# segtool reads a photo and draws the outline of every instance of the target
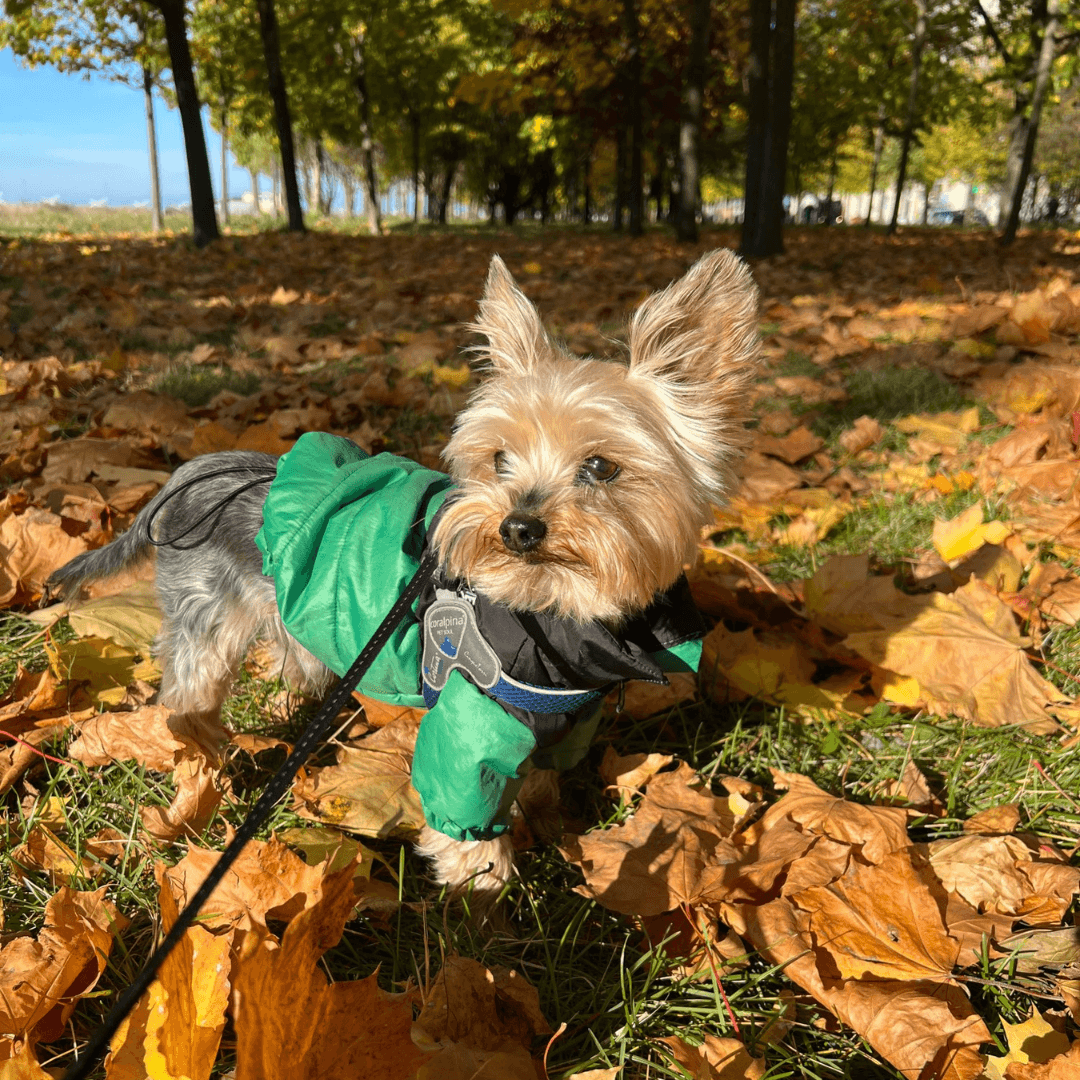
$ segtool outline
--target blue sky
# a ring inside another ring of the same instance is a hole
[[[9,49],[0,50],[0,200],[7,202],[35,202],[51,198],[77,205],[100,199],[113,206],[149,203],[149,175],[143,93],[106,79],[64,75],[47,66],[30,70],[20,65]],[[166,206],[190,201],[179,114],[155,96],[162,197]],[[220,139],[209,127],[204,110],[204,127],[216,193],[220,177]],[[231,162],[229,186],[233,198],[251,187],[248,174]]]

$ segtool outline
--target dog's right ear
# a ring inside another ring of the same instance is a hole
[[[677,441],[694,462],[705,485],[718,500],[733,483],[732,463],[741,453],[751,391],[759,368],[757,289],[747,267],[731,250],[719,249],[702,257],[683,277],[647,299],[633,315],[629,329],[629,380],[649,385],[662,403]]]
[[[537,311],[520,289],[501,258],[496,255],[492,259],[479,309],[479,317],[470,328],[486,337],[488,344],[487,349],[478,350],[488,357],[495,371],[504,374],[522,375],[533,369],[541,353],[550,348],[550,343]]]

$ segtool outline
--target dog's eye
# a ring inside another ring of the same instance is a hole
[[[614,479],[620,473],[620,468],[617,464],[599,456],[594,456],[586,460],[578,471],[577,480],[581,483],[605,483]]]
[[[509,475],[510,471],[505,452],[500,450],[495,452],[493,461],[496,475],[503,478]]]

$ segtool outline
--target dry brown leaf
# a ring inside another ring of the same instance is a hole
[[[844,876],[834,882],[789,895],[793,903],[810,914],[809,927],[817,948],[830,954],[842,979],[917,980],[948,979],[955,965],[960,946],[946,931],[938,901],[941,896],[940,885],[924,859],[909,848],[889,853],[877,867],[851,861]]]
[[[378,986],[376,973],[363,980],[330,983],[318,964],[323,953],[337,943],[357,899],[351,866],[324,878],[322,894],[312,905],[294,916],[279,945],[264,934],[249,935],[234,966],[237,1055],[236,1080],[404,1080],[408,1080],[428,1058],[410,1039],[412,1014],[411,995],[385,993]]]
[[[295,808],[301,816],[374,837],[411,836],[423,827],[425,821],[420,799],[411,782],[412,753],[420,717],[410,713],[400,717],[353,745],[339,748],[337,765],[306,771],[294,784]]]
[[[986,727],[1020,723],[1033,732],[1050,732],[1058,729],[1051,716],[1054,704],[1063,703],[1063,694],[1035,670],[1024,649],[1030,643],[1018,633],[1013,612],[982,582],[975,580],[948,596],[937,593],[909,600],[921,602],[921,610],[910,611],[905,621],[883,630],[850,634],[843,644],[883,669],[918,684],[913,696],[939,715],[956,715]],[[908,704],[908,690],[900,699]]]
[[[322,897],[326,871],[324,865],[310,866],[276,838],[266,842],[252,841],[247,844],[224,879],[204,906],[200,924],[215,930],[235,926],[247,930],[266,926],[267,920],[287,921]],[[164,875],[181,910],[187,904],[219,858],[219,853],[189,844],[188,854]]]
[[[800,426],[781,438],[759,433],[755,436],[753,447],[759,453],[778,458],[791,466],[811,456],[824,446],[824,440],[810,431],[806,426]]]
[[[694,1080],[761,1080],[766,1070],[764,1059],[753,1058],[741,1040],[727,1037],[723,1038],[705,1034],[703,1043],[695,1048],[676,1035],[659,1039],[671,1048],[675,1061]]]
[[[0,1030],[18,1038],[49,1042],[61,1037],[78,998],[92,989],[103,971],[113,943],[113,934],[123,930],[128,923],[104,897],[104,888],[93,892],[78,892],[62,887],[49,901],[45,908],[43,928],[36,937],[20,936],[8,941],[0,950]]]
[[[900,808],[866,806],[833,797],[821,789],[806,776],[772,770],[776,787],[787,787],[788,793],[767,811],[762,821],[763,830],[767,830],[785,816],[803,828],[841,842],[860,846],[860,853],[866,861],[876,865],[884,862],[887,856],[909,846],[906,828],[906,812]]]
[[[963,822],[963,833],[987,835],[1006,834],[1014,832],[1020,821],[1020,812],[1018,804],[1012,803],[994,806],[973,815]]]
[[[451,1045],[460,1045],[482,1051],[511,1051],[517,1048],[528,1048],[534,1036],[550,1034],[551,1030],[540,1009],[537,991],[519,973],[500,967],[489,969],[476,961],[460,956],[451,956],[445,962],[440,972],[424,992],[424,1004],[413,1025],[412,1038],[416,1045],[428,1051]]]
[[[30,831],[25,842],[10,852],[10,859],[23,870],[48,874],[50,881],[53,885],[77,886],[79,879],[93,880],[102,870],[91,859],[85,858],[80,859],[70,847],[54,835],[53,831],[36,824]]]
[[[625,914],[656,915],[683,904],[699,902],[723,875],[724,864],[733,861],[736,854],[728,838],[738,822],[727,801],[690,786],[698,780],[691,767],[682,762],[677,770],[654,777],[634,813],[623,824],[581,836],[565,836],[561,849],[566,859],[582,868],[587,882],[575,890],[608,908]]]
[[[28,603],[40,597],[45,581],[51,573],[87,549],[87,542],[80,537],[68,535],[60,516],[38,507],[30,507],[23,513],[10,515],[0,521],[0,550],[3,554],[0,564],[0,606],[14,602]]]
[[[612,745],[605,747],[604,756],[599,768],[600,775],[608,789],[615,788],[621,793],[632,794],[637,792],[645,786],[653,776],[672,763],[674,756],[655,753],[620,756]]]
[[[226,1011],[229,1004],[232,934],[216,936],[200,926],[191,926],[168,955],[146,994],[113,1037],[106,1065],[107,1080],[142,1080],[149,1076],[165,1080],[207,1080],[211,1074],[226,1021]],[[165,930],[173,925],[180,912],[158,865],[159,899]]]
[[[12,1042],[0,1049],[0,1080],[54,1080],[54,1074],[43,1069],[37,1061],[32,1044],[28,1042],[20,1044]],[[13,1056],[3,1057],[5,1053],[10,1054],[14,1051]]]
[[[88,766],[102,766],[117,761],[132,760],[149,769],[159,772],[170,772],[174,767],[178,753],[192,744],[174,731],[169,722],[173,711],[162,705],[148,705],[130,712],[104,712],[74,725],[75,738],[67,750],[71,758]]]
[[[875,419],[865,415],[856,419],[852,427],[842,433],[839,437],[839,444],[850,453],[856,454],[876,444],[882,437],[884,433],[884,427]]]
[[[170,842],[182,836],[198,837],[208,825],[221,801],[228,784],[227,780],[215,763],[211,762],[198,748],[190,744],[177,754],[172,776],[176,791],[168,807],[145,806],[140,808],[140,816],[144,829],[157,840]]]
[[[1052,860],[1036,859],[1026,844],[1017,836],[973,835],[932,842],[928,849],[933,870],[947,890],[957,894],[973,907],[981,911],[1021,917],[1031,925],[1058,925],[1073,897],[1080,888],[1080,869]]]
[[[855,980],[839,981],[822,973],[809,931],[809,915],[782,898],[763,904],[723,904],[721,914],[735,930],[750,941],[768,963],[784,965],[785,974],[864,1038],[899,1071],[912,1078],[930,1076],[947,1080],[974,1080],[982,1074],[982,1060],[977,1048],[991,1036],[961,988],[949,982]]]

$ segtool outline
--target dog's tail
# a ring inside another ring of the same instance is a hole
[[[136,566],[149,556],[156,543],[187,528],[192,516],[209,503],[212,511],[215,499],[224,495],[227,502],[231,489],[241,489],[247,480],[258,479],[260,473],[272,478],[276,459],[269,455],[246,452],[226,452],[205,455],[183,465],[175,471],[166,484],[138,514],[129,529],[117,539],[103,547],[82,553],[54,572],[45,583],[45,599],[74,598],[86,584],[108,578]],[[214,483],[223,472],[230,474],[224,484]],[[193,483],[200,491],[189,491]]]

